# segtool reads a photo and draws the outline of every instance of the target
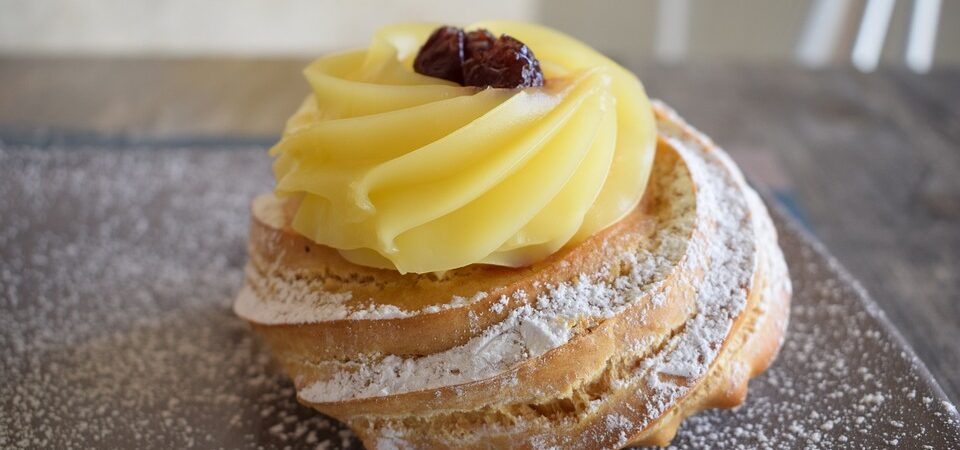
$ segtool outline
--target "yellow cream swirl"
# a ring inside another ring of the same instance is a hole
[[[635,206],[644,192],[654,153],[655,131],[651,106],[640,82],[633,74],[577,40],[541,26],[501,21],[474,24],[465,29],[487,28],[496,35],[505,33],[525,42],[540,60],[546,82],[542,88],[501,89],[466,87],[414,72],[410,67],[419,48],[437,24],[400,24],[378,30],[369,49],[331,55],[312,62],[303,72],[314,91],[288,121],[283,137],[272,149],[277,194],[300,200],[291,227],[318,243],[338,249],[346,259],[359,264],[417,273],[444,271],[478,263],[516,267],[531,264],[616,222]]]

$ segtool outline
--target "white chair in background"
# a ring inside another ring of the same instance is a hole
[[[905,64],[917,73],[927,73],[932,66],[941,5],[941,0],[915,0],[905,56]]]
[[[842,42],[844,28],[848,23],[847,19],[858,3],[851,0],[812,0],[808,15],[794,52],[794,58],[800,65],[813,68],[824,67],[833,61]],[[870,73],[878,66],[894,9],[896,0],[866,0],[859,26],[850,56],[850,62],[859,70]],[[942,0],[913,0],[913,8],[908,33],[904,61],[907,67],[918,73],[927,73],[932,65]],[[655,54],[660,60],[671,61],[682,60],[687,55],[691,0],[659,0],[655,50]]]
[[[683,60],[686,56],[688,45],[689,28],[690,0],[659,0],[657,14],[657,26],[656,30],[654,54],[660,60],[668,62],[677,62]]]
[[[813,0],[805,23],[794,52],[794,59],[800,64],[806,67],[813,68],[825,67],[833,61],[842,38],[847,19],[853,8],[854,4],[853,0]]]
[[[796,57],[801,64],[814,67],[822,66],[828,62],[830,49],[838,45],[843,20],[850,10],[851,0],[816,0],[813,5],[802,37],[797,48]],[[853,65],[862,72],[873,72],[878,66],[894,9],[896,0],[867,0],[850,57]],[[941,5],[941,0],[913,0],[913,8],[907,38],[907,47],[905,52],[904,61],[908,68],[918,73],[927,73],[932,65]]]

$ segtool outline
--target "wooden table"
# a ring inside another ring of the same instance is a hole
[[[846,69],[815,72],[768,66],[650,66],[636,68],[652,96],[665,100],[731,152],[756,184],[792,202],[811,229],[870,292],[916,350],[955,403],[960,397],[960,69],[943,70],[924,77],[891,71],[865,76]],[[274,136],[308,89],[299,72],[306,61],[217,59],[160,60],[29,59],[0,58],[0,135],[40,129],[91,131],[156,136]]]

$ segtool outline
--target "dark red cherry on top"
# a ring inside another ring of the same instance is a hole
[[[467,86],[503,88],[543,87],[544,79],[539,62],[529,47],[511,36],[505,35],[495,38],[489,31],[482,29],[466,32],[456,27],[444,26],[434,31],[420,50],[414,62],[414,70],[422,74],[448,80]]]
[[[434,31],[420,50],[414,62],[414,70],[424,75],[444,79],[458,83],[463,84],[462,64],[464,51],[464,33],[462,29],[446,26]]]

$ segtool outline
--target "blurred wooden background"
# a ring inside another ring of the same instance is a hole
[[[903,65],[912,33],[919,44],[932,32],[933,65],[960,65],[960,2],[951,0],[573,0],[489,0],[478,2],[423,0],[383,1],[365,0],[0,0],[0,54],[89,55],[154,55],[313,56],[336,49],[365,46],[373,30],[385,24],[400,21],[432,21],[466,24],[485,19],[498,18],[536,21],[566,31],[631,66],[655,58],[662,60],[795,62],[807,65],[849,65],[861,30],[875,32],[864,36],[863,52],[876,48],[881,65]]]

